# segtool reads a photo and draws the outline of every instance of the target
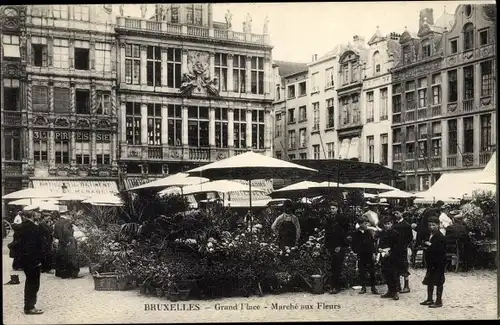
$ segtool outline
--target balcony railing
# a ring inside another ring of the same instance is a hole
[[[5,111],[3,112],[4,118],[4,125],[15,126],[21,126],[22,122],[22,112],[14,111]]]
[[[413,160],[409,161],[406,161],[405,164],[405,170],[413,170],[415,169],[415,165]]]
[[[209,35],[209,30],[208,28],[193,26],[187,26],[187,34],[192,36],[201,37],[208,37]]]
[[[189,158],[190,160],[201,161],[209,161],[210,159],[210,150],[208,149],[189,149]]]
[[[414,159],[415,157],[415,153],[413,152],[407,152],[406,155],[406,159]]]
[[[417,112],[417,118],[419,119],[423,119],[427,118],[427,109],[425,108],[423,109],[419,109]]]
[[[441,105],[434,105],[434,107],[433,105],[431,109],[432,111],[432,117],[436,117],[441,115],[442,113],[441,114],[442,108],[441,110]]]
[[[457,167],[457,156],[455,155],[451,156],[448,156],[447,159],[447,167]]]
[[[474,99],[465,99],[467,100],[463,100],[463,111],[466,112],[470,112],[474,110]]]
[[[490,151],[486,152],[480,152],[479,155],[479,165],[482,166],[486,165],[489,161],[492,155],[492,152],[488,152]]]
[[[163,148],[161,147],[148,147],[148,158],[151,159],[163,159]]]
[[[473,166],[474,160],[473,153],[464,153],[462,156],[462,166],[464,167],[468,167]]]
[[[428,161],[427,163],[426,158],[422,158],[418,159],[418,169],[427,169],[428,167]]]
[[[407,111],[406,113],[406,117],[405,121],[414,121],[415,119],[415,111]]]
[[[137,29],[141,29],[141,21],[140,19],[126,18],[124,20],[124,27],[129,28]]]
[[[223,39],[227,39],[228,37],[228,31],[226,30],[215,29],[214,32],[214,37],[216,38]]]
[[[146,21],[146,29],[156,31],[161,31],[161,22],[155,21]]]

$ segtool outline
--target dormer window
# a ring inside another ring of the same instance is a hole
[[[409,45],[407,45],[403,47],[403,63],[406,64],[410,64],[412,62],[411,57],[411,49]]]
[[[427,40],[422,43],[422,58],[424,58],[424,59],[431,56],[431,47],[430,40]]]
[[[474,27],[472,23],[467,23],[464,27],[463,31],[464,35],[464,51],[467,50],[473,49],[474,45]]]
[[[373,65],[375,68],[374,76],[375,75],[379,73],[380,73],[380,55],[378,51],[376,51],[373,56]]]

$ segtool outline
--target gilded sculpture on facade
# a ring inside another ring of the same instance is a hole
[[[188,52],[188,72],[183,74],[182,83],[180,88],[182,96],[191,95],[196,90],[200,92],[204,89],[211,96],[219,97],[218,84],[217,78],[211,79],[209,75],[209,55],[207,52],[193,51]]]

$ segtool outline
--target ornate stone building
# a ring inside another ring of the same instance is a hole
[[[118,179],[117,149],[118,131],[116,85],[116,42],[110,8],[100,5],[35,5],[22,7],[26,15],[19,22],[25,26],[18,38],[3,33],[3,49],[17,41],[22,64],[26,66],[21,82],[4,74],[3,79],[5,99],[1,111],[12,111],[13,90],[19,83],[17,114],[22,114],[23,128],[20,149],[15,151],[17,134],[6,132],[4,137],[9,146],[6,152],[24,161],[22,175],[31,180],[33,186],[60,190],[63,183],[70,188],[85,179],[88,194],[103,184],[116,188],[116,183],[101,183],[100,180],[114,181]],[[13,71],[8,64],[4,70]]]
[[[243,25],[243,32],[233,31],[231,14],[226,12],[226,23],[212,21],[212,4],[169,4],[156,6],[154,15],[149,20],[146,6],[141,8],[142,18],[117,17],[116,28],[116,37],[119,44],[118,61],[118,84],[120,137],[119,142],[122,171],[131,179],[139,175],[160,175],[188,169],[194,165],[219,160],[251,149],[271,155],[271,106],[273,99],[270,87],[272,78],[271,61],[271,49],[266,22],[263,31],[252,29],[252,19],[248,15]]]
[[[495,55],[495,46],[496,32],[494,23],[488,16],[484,5],[460,5],[454,14],[445,13],[434,22],[432,9],[421,10],[418,35],[412,36],[407,30],[402,34],[400,40],[402,54],[401,59],[392,71],[392,126],[393,168],[404,172],[406,180],[406,189],[413,191],[425,191],[444,173],[459,173],[483,168],[491,156],[496,140],[495,116],[496,112]]]

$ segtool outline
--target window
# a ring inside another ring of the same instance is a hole
[[[299,96],[305,96],[307,92],[306,89],[306,82],[302,82],[300,83],[299,84]]]
[[[237,93],[245,93],[246,91],[245,81],[246,79],[246,59],[244,56],[240,55],[234,55],[233,62],[233,91]]]
[[[131,84],[140,85],[140,71],[141,67],[140,50],[140,46],[132,44],[126,44],[125,49],[125,79],[127,84]]]
[[[446,123],[448,123],[448,154],[451,155],[456,155],[458,147],[457,120],[450,120]]]
[[[19,36],[13,35],[3,35],[3,53],[4,57],[21,58]]]
[[[376,73],[379,73],[380,71],[380,64],[376,64],[375,68],[376,66],[376,71],[375,69]]]
[[[76,153],[76,163],[80,165],[82,164],[85,165],[90,165],[90,141],[91,139],[90,132],[83,132],[80,131],[76,132],[76,141],[75,145],[76,145],[74,149]]]
[[[464,74],[464,99],[472,99],[474,96],[474,67],[472,66],[468,66],[463,68]]]
[[[435,157],[441,157],[442,147],[442,140],[440,139],[434,139],[431,141],[432,149],[432,156]]]
[[[290,149],[295,149],[296,147],[296,134],[295,130],[290,130],[288,133],[289,144],[288,147]]]
[[[311,75],[311,82],[312,92],[314,92],[319,91],[318,78],[319,74],[320,73],[316,72]],[[305,87],[305,81],[303,87],[304,92],[302,92],[301,85],[300,83],[299,85],[299,95],[305,95],[306,90]]]
[[[313,158],[316,160],[320,159],[320,145],[313,145]]]
[[[65,20],[68,19],[68,5],[53,5],[52,8],[52,14],[54,18],[60,18]]]
[[[372,136],[368,137],[367,136],[368,153],[368,157],[369,163],[374,163],[374,137]]]
[[[112,162],[110,160],[111,144],[111,134],[108,132],[96,132],[96,154],[97,164],[100,165],[108,165]]]
[[[295,160],[296,159],[296,155],[294,154],[289,154],[289,160]]]
[[[97,96],[96,110],[96,114],[109,115],[111,112],[111,96],[110,92],[98,92],[96,98]]]
[[[373,92],[368,92],[367,95],[367,123],[373,122],[374,120],[374,96]]]
[[[223,108],[217,107],[215,110],[215,146],[219,148],[228,148],[228,113],[227,108]]]
[[[265,130],[264,117],[264,111],[260,110],[259,111],[255,110],[252,110],[252,148],[257,149],[263,149],[265,148],[264,143],[264,134]]]
[[[306,106],[303,106],[299,107],[299,122],[306,121],[307,117]]]
[[[411,53],[411,49],[409,45],[403,47],[403,63],[406,64],[410,64],[412,61]]]
[[[349,100],[348,96],[341,98],[340,102],[341,104],[341,119],[342,125],[345,125],[349,123],[350,121],[349,101]]]
[[[126,134],[127,144],[135,145],[136,144],[141,144],[141,103],[131,102],[126,102]]]
[[[413,142],[409,143],[406,143],[406,158],[409,159],[415,159],[415,143]]]
[[[359,68],[357,63],[352,63],[351,68],[351,83],[356,82],[358,81],[360,76],[359,75],[358,70]]]
[[[227,75],[228,71],[227,64],[227,54],[223,53],[216,53],[215,56],[215,76],[217,77],[218,81],[219,91],[224,92],[228,91],[227,90]]]
[[[299,130],[299,144],[300,148],[304,148],[307,147],[307,141],[306,130],[307,129],[303,128]]]
[[[288,110],[288,123],[295,123],[295,112],[294,114],[295,109],[293,108],[289,109]]]
[[[393,142],[396,143],[400,143],[402,140],[402,135],[401,128],[397,128],[393,129]]]
[[[171,7],[171,22],[174,23],[179,23],[179,5],[176,5],[172,4]]]
[[[374,71],[374,75],[377,75],[380,71],[380,55],[379,51],[376,51],[373,55],[373,67],[375,67]]]
[[[433,122],[432,125],[432,137],[441,137],[442,131],[441,126],[441,122]]]
[[[492,65],[492,61],[483,61],[485,62],[481,62],[480,66],[481,70],[481,96],[491,96],[493,91],[493,84]]]
[[[88,90],[76,90],[76,113],[79,114],[90,114],[90,94]]]
[[[295,98],[295,85],[289,85],[288,88],[288,99]]]
[[[162,65],[161,56],[161,48],[158,46],[147,46],[147,85],[150,86],[161,87],[161,63]]]
[[[415,90],[415,81],[410,81],[405,84],[405,91],[411,91]]]
[[[281,89],[280,85],[277,85],[276,88],[276,101],[279,101],[281,98]]]
[[[327,128],[333,128],[335,124],[334,121],[334,98],[331,98],[326,100],[326,104],[327,120]],[[318,104],[318,111],[319,109],[319,102]]]
[[[235,109],[234,112],[234,147],[237,148],[245,148],[247,147],[246,140],[246,110],[240,109]]]
[[[451,40],[450,43],[450,53],[453,54],[457,53],[458,51],[458,43],[456,39],[455,40]]]
[[[148,141],[148,145],[155,145],[157,146],[162,144],[161,139],[162,128],[161,127],[162,115],[162,111],[161,104],[147,104],[147,123]]]
[[[347,84],[349,81],[349,65],[347,64],[343,64],[341,73],[342,75],[342,79],[343,85]]]
[[[416,108],[415,97],[415,92],[413,91],[409,92],[408,91],[405,95],[406,107],[406,111],[413,110]]]
[[[427,145],[427,141],[420,141],[418,144],[418,154],[420,159],[425,158],[429,156]],[[427,162],[425,161],[424,162],[427,166]]]
[[[208,107],[188,106],[188,145],[192,147],[209,147],[209,111]]]
[[[37,139],[35,137],[34,144],[34,157],[35,163],[38,162],[48,162],[48,142],[47,140]],[[46,133],[48,132],[44,131],[40,133]]]
[[[427,40],[423,42],[422,49],[422,57],[423,59],[427,58],[431,56],[431,47],[430,40]]]
[[[20,102],[19,80],[15,79],[4,79],[3,98],[4,106],[4,110],[9,111],[21,111]]]
[[[276,113],[275,124],[275,137],[280,137],[282,134],[282,114],[280,113]]]
[[[327,143],[327,151],[328,159],[334,159],[335,157],[335,146],[334,142],[331,142]]]
[[[21,154],[22,150],[21,145],[21,133],[20,129],[9,129],[3,131],[3,135],[5,143],[4,144],[5,156],[5,160],[9,161],[13,161],[21,160]]]
[[[319,108],[319,102],[315,102],[317,103],[313,103],[313,130],[319,130],[320,122],[320,118],[319,113],[320,115]]]
[[[53,42],[53,48],[52,63],[54,68],[67,69],[69,68],[69,45],[68,40],[64,39],[54,39]]]
[[[188,24],[201,25],[202,25],[202,18],[203,14],[202,13],[203,9],[202,5],[196,4],[192,5],[186,5],[186,20]]]
[[[473,153],[474,149],[474,132],[473,117],[463,118],[464,127],[464,131],[463,135],[464,139],[464,153]]]
[[[54,87],[54,93],[53,91],[54,101],[54,112],[57,113],[69,113],[70,111],[70,104],[71,100],[70,95],[70,89],[68,88],[64,88]]]
[[[397,95],[393,96],[393,113],[400,113],[401,111],[401,95]]]
[[[418,81],[418,87],[421,88],[427,88],[428,86],[428,82],[427,78],[420,78]]]
[[[76,20],[89,21],[89,6],[87,5],[76,5],[74,6],[73,7],[74,19]]]
[[[393,161],[399,161],[401,160],[402,154],[401,145],[393,145]]]
[[[488,33],[488,29],[486,29],[479,32],[479,34],[480,46],[487,45],[489,42]]]
[[[55,135],[55,160],[56,164],[69,164],[70,161],[69,156],[69,136],[68,132],[56,132]]]
[[[388,134],[382,134],[380,135],[381,147],[381,156],[380,160],[381,164],[385,166],[388,165]]]
[[[167,87],[172,88],[180,88],[181,84],[181,74],[182,76],[181,70],[182,60],[181,53],[181,49],[173,48],[168,48],[167,53]]]
[[[111,72],[111,48],[110,44],[102,43],[98,42],[95,46],[95,70],[98,72],[106,73],[107,72]]]
[[[412,142],[416,140],[415,133],[415,127],[413,126],[408,126],[406,132],[406,141],[408,142]]]
[[[387,120],[388,118],[388,92],[387,88],[382,88],[384,89],[380,89],[380,120]]]
[[[436,74],[432,76],[432,105],[437,105],[441,103],[441,74]]]
[[[418,126],[419,138],[420,139],[427,139],[428,135],[428,131],[427,124],[421,124]]]
[[[426,108],[427,106],[427,89],[421,89],[418,91],[419,101],[419,108]]]
[[[182,146],[182,109],[180,105],[169,104],[168,107],[168,146]]]
[[[464,27],[463,31],[464,39],[464,51],[468,50],[473,49],[474,45],[474,27],[472,23],[467,23]]]
[[[194,5],[187,5],[185,9],[186,11],[186,22],[189,24],[193,24],[194,22]]]
[[[264,61],[263,63],[264,58],[260,57],[252,57],[251,62],[251,93],[254,94],[264,94]]]
[[[453,71],[448,71],[448,78],[449,86],[448,101],[451,102],[455,102],[458,100],[457,85],[457,70],[451,70]]]
[[[276,159],[282,159],[282,155],[281,151],[276,151],[275,154]]]
[[[41,44],[32,44],[32,64],[35,66],[42,67],[46,67],[48,64],[48,50],[47,45]]]
[[[480,119],[481,123],[481,152],[490,151],[491,151],[492,147],[491,128],[492,128],[491,116],[492,115],[489,114],[485,115],[481,115]]]
[[[74,50],[75,60],[75,69],[78,70],[89,70],[89,49],[87,48],[76,48],[76,46]]]
[[[307,159],[307,153],[300,153],[300,155],[299,156],[301,160],[303,160]]]
[[[326,77],[325,84],[325,88],[329,88],[334,86],[334,82],[335,78],[334,71],[333,67],[332,67],[325,70],[325,79]]]
[[[49,110],[48,93],[48,88],[44,86],[32,86],[32,101],[33,111],[44,112],[48,112]]]

